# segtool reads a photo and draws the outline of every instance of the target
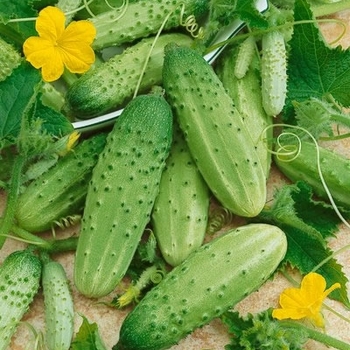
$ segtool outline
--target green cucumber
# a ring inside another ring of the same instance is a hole
[[[48,260],[43,264],[42,277],[42,285],[44,298],[45,314],[45,324],[46,330],[45,339],[46,345],[48,350],[68,350],[70,347],[74,330],[74,312],[73,301],[67,276],[63,267],[59,262],[52,260]]]
[[[139,88],[139,92],[143,93],[151,89],[152,86],[157,85],[161,83],[164,48],[167,43],[174,41],[188,46],[192,43],[192,39],[188,35],[177,33],[163,34],[158,38],[153,37],[147,38],[128,48],[121,54],[113,57],[104,63],[83,75],[74,83],[70,87],[66,95],[66,105],[64,108],[68,114],[82,119],[89,118],[120,107],[133,97],[138,84],[139,79],[148,55],[150,54],[150,58],[145,69]],[[155,45],[152,49],[152,47],[155,40]]]
[[[88,191],[75,258],[74,277],[76,288],[84,295],[90,297],[100,297],[112,292],[125,274],[136,250],[144,230],[149,221],[155,198],[158,193],[160,180],[170,148],[172,136],[172,115],[171,108],[162,95],[158,93],[154,93],[147,95],[139,95],[129,102],[115,123],[113,128],[108,137],[106,145],[94,169],[92,178]]]
[[[261,79],[258,67],[259,63],[259,58],[256,49],[254,40],[254,50],[252,53],[250,46],[248,49],[249,61],[252,63],[244,69],[244,74],[240,74],[238,79],[235,70],[231,67],[236,67],[239,61],[243,59],[241,50],[237,50],[236,46],[227,48],[220,56],[217,61],[215,67],[216,72],[232,99],[234,104],[242,116],[245,125],[250,133],[259,156],[261,163],[265,169],[266,178],[268,177],[271,165],[271,152],[270,154],[272,135],[272,128],[267,129],[272,123],[272,117],[267,115],[262,104]]]
[[[266,198],[266,182],[265,169],[260,160],[253,140],[244,123],[242,116],[234,105],[231,98],[210,64],[197,52],[191,48],[170,44],[165,47],[165,55],[163,69],[163,85],[168,99],[174,110],[178,121],[184,133],[191,153],[201,173],[215,197],[220,201],[222,205],[237,215],[248,217],[256,216],[264,207]]]
[[[22,58],[18,50],[17,50],[10,44],[0,37],[0,82],[4,80],[10,75],[11,75],[12,71],[19,66],[22,61]]]
[[[83,141],[74,148],[71,152],[59,159],[55,165],[31,182],[19,196],[15,216],[17,226],[31,232],[43,232],[53,227],[57,221],[76,214],[81,214],[93,168],[97,161],[98,156],[103,149],[106,139],[106,133],[101,133]]]
[[[11,339],[17,328],[22,318],[28,309],[39,289],[42,266],[40,259],[28,250],[16,251],[7,256],[0,267],[0,308],[1,312],[0,317],[0,349],[4,350],[8,349]]]
[[[300,152],[296,155],[288,156],[284,156],[276,149],[277,153],[274,157],[274,162],[282,173],[293,182],[299,181],[303,181],[310,185],[316,194],[324,199],[328,200],[328,196],[320,178],[318,166],[318,161],[325,182],[336,204],[346,209],[350,209],[350,196],[349,192],[350,186],[350,178],[349,174],[350,164],[350,160],[339,153],[307,141],[300,141]],[[287,143],[282,143],[283,147],[294,147],[296,150],[299,145],[295,144],[288,145]],[[317,147],[319,154],[319,161],[317,158]]]
[[[96,37],[92,45],[95,50],[100,50],[107,47],[120,45],[133,42],[137,39],[143,38],[158,32],[166,19],[165,30],[174,29],[180,27],[186,20],[189,16],[193,16],[198,20],[208,13],[209,9],[209,4],[207,0],[138,0],[140,1],[131,2],[127,5],[126,9],[122,15],[117,11],[113,10],[102,13],[90,18],[95,27],[97,32]],[[172,11],[174,12],[167,20],[167,17]],[[181,13],[184,8],[184,13],[181,17]]]
[[[207,186],[203,178],[193,160],[182,132],[177,123],[174,123],[174,130],[173,141],[169,156],[166,162],[166,167],[162,175],[159,193],[156,199],[152,213],[152,225],[154,234],[156,238],[163,257],[170,265],[175,266],[182,262],[191,252],[199,247],[203,242],[207,226],[210,194]]]
[[[285,255],[287,247],[286,236],[278,227],[266,224],[251,224],[234,229],[204,245],[192,254],[181,264],[168,273],[160,283],[151,289],[135,308],[129,313],[121,326],[119,340],[112,350],[157,350],[166,349],[175,344],[195,329],[206,324],[223,313],[257,289],[272,275]]]

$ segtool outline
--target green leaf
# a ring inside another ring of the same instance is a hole
[[[350,307],[346,285],[347,279],[342,270],[342,266],[332,257],[333,252],[328,248],[326,239],[334,235],[338,229],[339,219],[331,206],[321,201],[316,201],[311,198],[312,193],[310,187],[301,181],[296,184],[292,185],[286,185],[276,191],[274,203],[270,209],[264,209],[260,216],[261,220],[269,222],[281,228],[286,233],[288,244],[288,248],[283,263],[288,263],[299,270],[301,274],[306,274],[313,270],[316,266],[326,259],[330,259],[316,271],[323,275],[326,280],[328,285],[338,282],[342,285],[341,289],[336,290],[329,296]]]
[[[98,331],[98,327],[96,323],[90,323],[86,317],[82,315],[83,321],[76,336],[71,345],[71,350],[105,350],[107,349],[103,343],[100,336]]]
[[[350,50],[345,50],[340,47],[332,48],[327,44],[321,34],[319,27],[313,23],[295,24],[293,36],[290,42],[290,48],[288,70],[288,91],[284,114],[284,119],[288,122],[293,122],[293,101],[301,102],[313,98],[317,98],[321,100],[325,97],[330,95],[340,104],[345,107],[350,107]],[[294,21],[313,20],[314,18],[312,12],[306,0],[295,0]]]
[[[4,147],[5,145],[14,143],[19,133],[23,116],[34,103],[41,81],[41,77],[39,72],[27,63],[23,62],[20,66],[13,71],[12,75],[2,82],[0,84],[0,149]]]

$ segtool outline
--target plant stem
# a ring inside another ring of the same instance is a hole
[[[11,227],[11,230],[15,235],[21,239],[26,241],[32,245],[38,246],[40,248],[46,250],[51,248],[52,244],[51,244],[46,240],[39,237],[15,225]]]
[[[74,236],[75,237],[69,237],[64,239],[56,240],[57,239],[47,241],[49,245],[49,246],[43,248],[42,250],[48,253],[57,253],[71,251],[77,250],[76,249],[78,241],[78,237]]]
[[[14,223],[15,214],[18,196],[20,187],[22,170],[26,160],[26,157],[22,155],[18,155],[15,160],[13,165],[11,181],[10,186],[8,193],[7,201],[5,211],[2,220],[0,224],[0,248],[2,247],[6,239],[6,236],[10,231]]]
[[[350,350],[350,344],[344,342],[340,340],[326,334],[310,328],[303,325],[299,323],[290,321],[281,321],[281,324],[285,327],[299,329],[303,330],[307,333],[309,338],[317,341],[333,348],[341,350]]]

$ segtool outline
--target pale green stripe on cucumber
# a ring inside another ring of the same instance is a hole
[[[220,201],[222,205],[234,213],[246,217],[256,216],[264,208],[266,197],[266,167],[262,165],[253,140],[244,123],[243,117],[234,105],[232,100],[210,64],[206,62],[200,54],[192,49],[174,44],[166,45],[163,72],[163,85],[181,128],[185,135],[191,153],[201,173],[215,197]]]
[[[166,349],[180,341],[195,329],[208,323],[213,319],[218,317],[261,286],[275,271],[285,255],[287,247],[287,241],[284,232],[275,226],[264,224],[252,224],[230,230],[221,236],[204,245],[192,254],[182,263],[169,272],[159,284],[149,291],[136,307],[129,313],[121,326],[119,340],[112,350],[159,350]]]
[[[208,187],[198,169],[190,153],[186,142],[184,136],[177,123],[174,123],[173,143],[161,179],[159,193],[156,199],[152,213],[152,228],[163,257],[170,265],[175,266],[182,262],[191,252],[199,247],[203,242],[207,227],[210,193]]]
[[[140,95],[127,104],[121,115],[117,119],[112,130],[109,134],[105,148],[101,154],[93,172],[92,180],[89,186],[75,259],[74,276],[75,285],[82,294],[91,297],[99,297],[110,294],[124,276],[129,266],[146,226],[149,222],[155,198],[158,193],[160,180],[171,145],[173,122],[171,108],[162,95],[158,93],[153,93],[148,95]]]
[[[7,350],[12,337],[24,315],[28,311],[29,307],[33,300],[39,289],[42,266],[39,258],[28,250],[20,250],[12,253],[5,258],[0,268],[0,350]]]
[[[192,43],[192,39],[187,35],[179,33],[161,34],[157,39],[153,36],[142,40],[134,45],[126,49],[122,53],[111,58],[107,61],[86,73],[71,85],[66,95],[66,105],[64,108],[68,114],[81,118],[90,118],[120,107],[133,97],[136,89],[146,60],[149,54],[149,61],[145,69],[139,88],[139,93],[144,93],[150,90],[152,86],[160,84],[162,79],[162,70],[164,51],[165,45],[173,41],[188,46]],[[155,44],[152,49],[152,46],[155,40]]]
[[[206,0],[175,0],[171,1],[165,0],[141,0],[127,4],[126,10],[122,15],[117,11],[113,10],[102,13],[90,19],[96,28],[97,34],[92,46],[96,51],[111,46],[119,46],[123,44],[133,42],[137,39],[143,38],[156,33],[160,29],[170,12],[175,11],[167,20],[164,29],[166,30],[178,28],[189,16],[193,15],[198,21],[209,12],[209,2]],[[184,7],[184,14],[181,18],[181,12]]]
[[[106,140],[106,133],[101,133],[84,140],[66,155],[59,159],[55,165],[30,183],[19,196],[15,217],[17,226],[31,232],[42,232],[51,228],[55,225],[55,222],[70,216],[82,213],[88,185],[92,174],[92,170],[96,163],[99,155],[103,150]]]

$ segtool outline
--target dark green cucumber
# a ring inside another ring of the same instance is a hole
[[[287,243],[285,234],[277,227],[265,224],[251,224],[234,229],[204,245],[192,254],[181,264],[168,273],[158,285],[151,289],[135,308],[128,314],[121,327],[119,340],[112,350],[159,350],[166,349],[175,344],[195,329],[206,324],[223,313],[257,289],[273,274],[286,253]]]
[[[174,29],[180,27],[187,18],[192,15],[197,19],[197,22],[209,12],[209,2],[205,0],[141,0],[128,3],[125,12],[120,16],[120,12],[113,10],[102,13],[90,19],[97,31],[96,37],[92,45],[95,50],[99,50],[111,46],[119,46],[123,44],[133,42],[137,39],[143,38],[158,32],[166,19],[165,30]],[[168,19],[167,18],[170,12],[174,12]],[[181,17],[181,13],[184,8],[184,13]]]
[[[170,107],[162,95],[154,93],[149,95],[140,95],[127,104],[121,115],[117,119],[113,129],[110,133],[104,150],[101,154],[93,172],[92,180],[89,186],[75,259],[74,279],[77,289],[84,295],[91,297],[100,297],[109,293],[114,289],[126,273],[143,232],[150,219],[151,212],[155,198],[158,193],[160,180],[170,148],[172,136],[172,113]]]
[[[11,339],[19,324],[22,318],[28,309],[39,289],[42,266],[40,259],[31,252],[27,250],[16,251],[7,256],[0,267],[0,308],[1,312],[0,317],[0,349],[4,350],[8,349]]]
[[[267,129],[272,123],[272,117],[267,115],[262,104],[261,79],[258,67],[259,61],[258,55],[256,51],[251,52],[251,63],[247,68],[244,75],[238,78],[234,72],[234,67],[239,63],[238,60],[243,58],[239,56],[240,52],[236,46],[229,48],[222,53],[218,59],[215,66],[216,72],[232,99],[234,104],[242,116],[245,124],[252,138],[262,164],[265,169],[266,178],[268,177],[271,164],[271,152],[270,154],[272,135],[272,128]]]
[[[143,75],[139,88],[139,92],[143,93],[150,90],[152,86],[157,85],[161,83],[164,48],[167,43],[174,41],[188,46],[192,43],[192,39],[188,35],[177,33],[163,34],[157,39],[154,37],[147,38],[128,48],[121,54],[117,55],[83,75],[74,83],[70,87],[66,95],[66,105],[64,108],[68,114],[80,118],[89,118],[120,107],[133,97],[138,84],[139,79],[148,55],[150,54],[150,58]],[[155,40],[155,45],[152,49],[152,47]]]
[[[168,44],[166,48],[163,69],[163,84],[168,98],[174,110],[191,152],[199,169],[212,192],[224,207],[238,215],[249,217],[255,216],[264,208],[266,197],[266,183],[265,168],[262,164],[258,154],[253,140],[244,123],[242,116],[234,105],[232,100],[210,64],[198,53],[192,49],[174,44]]]
[[[304,181],[310,185],[318,196],[328,200],[328,196],[320,177],[318,168],[317,149],[314,143],[305,141],[301,141],[299,155],[292,156],[274,155],[274,162],[283,174],[293,181]],[[337,152],[318,145],[320,169],[325,182],[336,204],[346,209],[350,208],[350,160]],[[291,146],[297,149],[297,144],[291,144]],[[283,147],[288,147],[288,143],[283,143]]]
[[[199,247],[203,242],[206,231],[207,225],[210,195],[209,190],[190,153],[186,142],[184,136],[177,123],[174,123],[174,130],[173,141],[169,156],[166,162],[166,167],[162,175],[159,193],[156,199],[152,213],[152,219],[153,231],[157,240],[160,250],[164,258],[170,265],[175,266],[182,262],[191,252]]]
[[[98,156],[103,149],[106,139],[106,133],[101,133],[83,141],[74,148],[71,152],[59,159],[55,166],[51,168],[30,183],[20,195],[18,201],[15,218],[16,218],[16,225],[31,232],[42,232],[51,228],[55,225],[55,222],[72,215],[81,214],[93,168],[97,161]]]

